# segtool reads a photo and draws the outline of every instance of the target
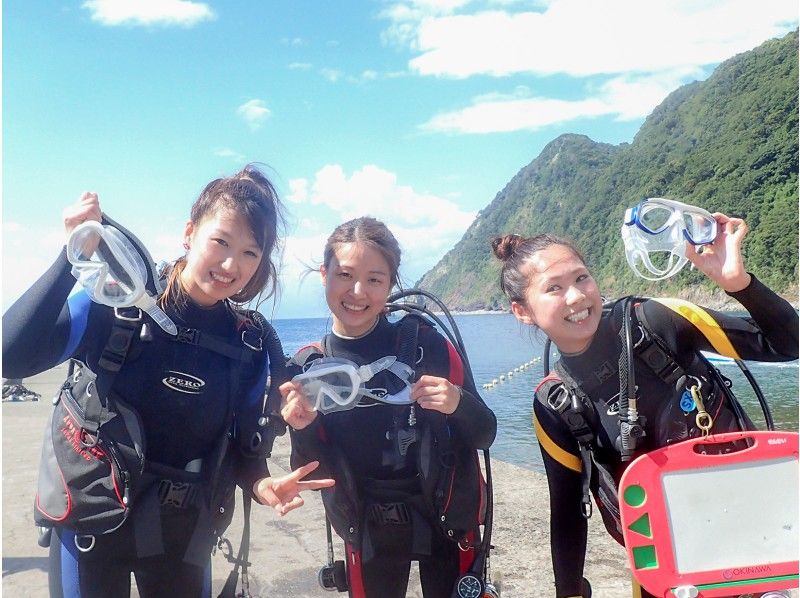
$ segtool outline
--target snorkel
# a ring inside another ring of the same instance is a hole
[[[114,308],[116,313],[121,308],[135,307],[147,313],[169,335],[178,335],[176,326],[157,304],[157,298],[164,291],[154,261],[139,238],[103,213],[102,223],[92,220],[84,222],[73,229],[67,241],[67,257],[73,266],[72,273],[92,301]]]

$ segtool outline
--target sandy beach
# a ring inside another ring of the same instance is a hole
[[[26,386],[42,395],[39,402],[7,402],[2,404],[3,484],[2,495],[3,595],[16,597],[47,597],[47,550],[38,546],[32,511],[42,432],[51,407],[51,399],[65,377],[66,368],[60,367],[24,381]],[[548,493],[545,475],[493,460],[495,503],[494,551],[491,563],[493,575],[500,583],[502,595],[509,598],[528,598],[552,596],[553,581],[548,540]],[[322,505],[317,493],[307,493],[305,506],[281,518],[268,508],[253,506],[250,588],[254,595],[304,597],[331,596],[317,584],[317,572],[326,560],[325,530]],[[590,536],[586,572],[598,598],[620,598],[631,595],[623,550],[605,533],[599,515],[590,519]],[[289,448],[287,437],[278,438],[270,465],[273,474],[280,475],[288,470]],[[213,558],[214,597],[222,587],[231,567],[219,552]],[[234,546],[238,546],[241,528],[240,507],[227,534]],[[413,569],[408,596],[421,597],[419,584]],[[342,543],[336,538],[337,559],[342,556]]]

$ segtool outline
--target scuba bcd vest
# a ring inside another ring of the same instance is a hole
[[[397,458],[404,456],[409,446],[414,445],[416,480],[357,481],[342,451],[329,444],[321,451],[327,461],[326,468],[336,473],[336,487],[322,490],[328,536],[328,564],[319,571],[319,583],[327,590],[349,591],[352,597],[363,596],[360,568],[362,561],[368,561],[374,553],[370,530],[380,527],[393,530],[393,535],[411,526],[408,544],[396,557],[401,558],[423,553],[430,542],[431,526],[437,526],[442,534],[463,547],[461,574],[453,590],[453,597],[473,595],[473,591],[493,590],[488,574],[488,560],[491,538],[492,508],[491,472],[488,451],[484,451],[486,477],[484,482],[476,450],[466,450],[451,441],[446,417],[436,412],[421,414],[418,426],[413,403],[407,410],[393,407],[400,415],[395,418],[397,425],[387,432]],[[420,327],[440,328],[458,353],[464,368],[464,377],[472,377],[459,332],[450,314],[439,299],[424,291],[412,289],[388,297],[387,310],[406,312],[396,325],[395,345],[398,360],[415,370],[415,379],[419,377],[418,338]],[[301,349],[294,362],[301,367],[310,361],[331,354],[327,336],[321,344]],[[399,301],[408,297],[427,298],[436,303],[448,320],[449,326],[422,305]],[[348,563],[334,560],[331,525],[345,542]],[[392,463],[392,456],[384,454],[384,464]],[[387,556],[386,547],[381,546],[381,556]]]
[[[204,567],[211,549],[208,540],[221,538],[233,515],[235,451],[248,458],[268,458],[276,436],[285,433],[285,424],[280,417],[279,385],[286,380],[285,356],[275,330],[257,310],[237,311],[238,341],[189,328],[176,328],[177,334],[155,327],[150,314],[137,307],[114,308],[114,321],[97,364],[97,373],[76,359],[70,363],[70,373],[54,403],[54,410],[45,435],[34,514],[41,531],[59,525],[76,531],[77,549],[88,552],[93,547],[95,535],[113,532],[125,522],[133,510],[136,514],[132,521],[138,557],[163,554],[160,519],[160,507],[199,509],[200,516],[183,560]],[[137,357],[129,352],[136,337],[141,347],[156,334],[166,334],[170,341],[223,355],[231,365],[231,379],[238,382],[243,366],[255,363],[266,350],[269,364],[269,394],[259,393],[248,402],[237,402],[236,388],[229,393],[224,428],[229,431],[220,438],[211,454],[182,470],[146,460],[146,440],[138,414],[111,392],[115,377],[127,359]],[[221,596],[234,596],[240,564],[245,582],[249,532],[250,489],[243,491],[245,523],[239,555],[225,554],[236,565]],[[163,279],[146,249],[131,233],[105,215],[102,220],[120,230],[132,243],[147,265],[147,290],[155,297],[164,293]],[[38,542],[45,547],[50,542],[46,530]]]
[[[706,406],[717,411],[724,405],[733,413],[737,430],[753,429],[753,425],[731,390],[731,382],[698,351],[695,356],[705,373],[694,376],[679,362],[673,351],[648,323],[639,298],[627,297],[603,305],[604,316],[616,310],[622,313],[619,332],[622,346],[619,363],[620,390],[618,415],[619,431],[615,446],[623,464],[638,455],[637,449],[645,435],[645,420],[638,412],[634,365],[634,355],[666,385],[684,391],[680,401],[680,409],[687,413],[697,409],[697,430],[659,430],[669,418],[660,418],[654,422],[655,444],[659,446],[687,438],[686,433],[708,433],[713,423],[712,418],[702,419]],[[597,406],[558,360],[551,372],[542,380],[536,390],[536,399],[558,414],[578,444],[582,482],[581,510],[585,518],[592,514],[590,488],[595,488],[595,494],[606,528],[613,537],[622,543],[617,486],[618,475],[622,474],[599,460],[596,453],[598,420]],[[719,352],[736,358],[736,363],[745,373],[759,398],[770,430],[772,419],[760,389],[744,363],[739,359],[729,342],[724,347],[720,339],[724,334],[718,328],[711,333],[699,327]],[[682,310],[674,310],[688,319],[702,309],[687,302],[680,302]],[[545,345],[543,360],[544,371],[549,373],[549,353],[551,344],[549,338]],[[693,397],[709,396],[707,403],[695,404]],[[666,402],[662,413],[676,407]],[[664,303],[676,300],[655,300]],[[639,325],[634,332],[634,320]],[[691,371],[696,372],[697,368],[693,365]],[[707,429],[701,422],[708,422]]]

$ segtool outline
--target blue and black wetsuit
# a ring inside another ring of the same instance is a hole
[[[147,462],[179,470],[203,471],[196,476],[200,491],[208,487],[205,464],[201,464],[220,444],[227,432],[231,404],[240,418],[255,416],[262,403],[268,370],[267,351],[257,353],[253,360],[243,363],[197,345],[176,342],[145,316],[142,333],[134,338],[125,362],[113,382],[111,393],[139,412],[145,433]],[[178,508],[173,502],[159,507],[164,551],[145,557],[139,557],[133,524],[140,513],[134,504],[131,517],[117,531],[96,537],[95,547],[87,553],[76,550],[73,531],[56,529],[58,540],[51,541],[50,595],[88,598],[129,596],[131,571],[135,574],[138,589],[141,596],[210,596],[210,553],[214,537],[209,533],[201,539],[205,548],[202,563],[186,563],[185,555],[200,513],[196,502]],[[64,251],[54,264],[3,316],[3,376],[28,377],[75,357],[99,374],[98,362],[115,320],[113,309],[90,302],[84,291],[67,298],[75,283]],[[186,306],[166,305],[164,309],[176,325],[229,341],[231,346],[242,345],[241,316],[224,302],[205,308],[190,302]],[[265,460],[246,457],[234,450],[229,475],[249,493],[256,479],[269,475]],[[244,421],[234,420],[234,429]],[[247,406],[258,406],[254,413]]]
[[[336,478],[337,486],[322,491],[327,512],[335,529],[344,540],[348,551],[350,597],[405,597],[411,560],[418,560],[423,593],[426,598],[450,597],[458,574],[469,564],[460,560],[472,556],[472,551],[463,552],[437,525],[432,510],[433,497],[424,495],[421,471],[431,459],[446,458],[438,454],[419,454],[432,446],[424,440],[434,428],[446,430],[452,440],[452,447],[469,466],[460,472],[460,487],[473,489],[479,494],[480,476],[476,450],[490,447],[496,433],[496,417],[480,398],[471,380],[465,379],[462,363],[452,345],[430,327],[421,325],[418,338],[416,377],[426,374],[444,378],[463,388],[461,401],[452,415],[407,405],[396,406],[378,403],[319,416],[307,428],[292,433],[292,467],[317,459],[321,464],[315,475]],[[387,355],[398,355],[398,325],[381,317],[373,330],[361,338],[347,339],[331,334],[326,339],[325,354],[350,360],[359,365],[367,364]],[[381,371],[365,385],[375,392],[396,393],[402,385],[393,374]],[[476,496],[466,496],[457,484],[452,501],[481,500]],[[295,357],[292,375],[300,372],[297,362],[310,363],[304,349]]]
[[[634,311],[634,340],[639,338],[638,325],[644,319],[647,328],[660,337],[672,353],[675,360],[687,373],[701,380],[706,409],[715,421],[712,431],[717,433],[741,429],[741,424],[719,390],[708,379],[708,368],[698,351],[708,351],[754,361],[790,361],[798,358],[798,314],[791,306],[754,277],[745,290],[730,294],[748,310],[750,317],[738,317],[710,310],[679,300],[643,300]],[[547,401],[556,402],[561,386],[559,380],[546,380],[537,390],[534,406],[535,427],[548,478],[551,510],[550,536],[557,597],[580,596],[587,537],[587,524],[581,510],[582,493],[581,460],[577,442],[564,421]],[[622,318],[622,302],[617,302],[611,312],[604,315],[590,346],[580,354],[562,355],[561,364],[591,401],[594,413],[590,424],[595,433],[594,456],[618,483],[624,469],[615,441],[619,433],[618,401],[620,389],[618,361],[622,347],[619,334]],[[664,381],[634,352],[635,377],[639,414],[643,416],[646,435],[637,448],[637,454],[702,434],[695,424],[696,410],[686,414],[679,405],[684,390]],[[598,477],[593,475],[592,491],[609,532],[619,539],[616,523],[608,508],[598,496]]]

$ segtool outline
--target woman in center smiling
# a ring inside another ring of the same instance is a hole
[[[480,398],[454,347],[431,327],[421,322],[410,356],[401,355],[399,339],[405,318],[395,323],[386,319],[384,307],[391,290],[399,283],[400,247],[384,223],[365,216],[338,226],[327,241],[320,273],[332,319],[332,331],[318,344],[301,349],[289,364],[295,375],[305,371],[322,357],[359,366],[380,363],[375,374],[363,382],[356,408],[327,411],[295,380],[280,387],[284,398],[283,417],[292,428],[293,465],[320,460],[318,475],[336,478],[336,487],[323,492],[327,516],[346,544],[350,595],[386,598],[406,596],[411,560],[419,561],[421,583],[425,598],[450,597],[456,580],[472,561],[483,505],[484,489],[476,452],[490,446],[496,434],[496,417]],[[403,379],[403,367],[389,366],[389,355],[410,367],[411,379]]]

